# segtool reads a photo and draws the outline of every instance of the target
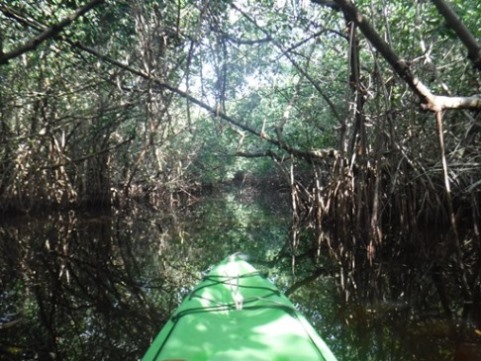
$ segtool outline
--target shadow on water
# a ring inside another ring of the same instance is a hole
[[[154,337],[183,297],[200,279],[207,268],[232,253],[240,251],[250,255],[255,265],[270,269],[272,280],[280,286],[309,318],[340,360],[399,360],[434,361],[443,360],[470,361],[481,360],[481,312],[479,283],[474,289],[468,305],[449,274],[450,270],[437,264],[433,254],[423,255],[398,251],[397,256],[373,266],[358,260],[358,264],[352,265],[352,258],[331,257],[326,249],[316,262],[308,253],[297,252],[295,278],[291,271],[292,260],[286,251],[291,229],[288,203],[272,194],[247,192],[235,189],[225,193],[218,193],[202,197],[196,205],[162,213],[140,206],[124,211],[114,211],[110,214],[78,214],[74,213],[47,215],[42,218],[23,218],[0,225],[0,360],[134,360],[141,357]]]

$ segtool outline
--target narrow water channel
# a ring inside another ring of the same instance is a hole
[[[193,205],[168,212],[137,206],[128,211],[114,211],[110,214],[79,214],[74,212],[11,220],[0,225],[0,360],[136,360],[142,356],[152,339],[184,296],[208,268],[230,254],[240,252],[249,255],[252,263],[269,273],[271,278],[295,303],[315,326],[340,360],[414,360],[436,361],[443,360],[481,360],[481,332],[475,318],[466,318],[466,325],[453,324],[453,320],[463,319],[447,315],[436,293],[436,287],[425,284],[426,295],[411,296],[413,284],[401,276],[398,283],[375,276],[387,286],[361,281],[372,275],[344,274],[342,262],[324,251],[316,261],[300,249],[294,263],[288,247],[291,229],[288,201],[271,194],[247,192],[236,189],[200,198]],[[413,269],[401,271],[414,279],[427,277]],[[450,304],[453,313],[466,308]],[[404,267],[392,262],[392,268]]]

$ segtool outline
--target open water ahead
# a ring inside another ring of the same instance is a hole
[[[345,264],[323,250],[315,263],[308,247],[296,249],[296,258],[291,257],[290,247],[291,221],[288,201],[269,194],[255,193],[236,190],[203,197],[192,206],[168,212],[139,207],[124,211],[93,215],[70,213],[46,215],[42,217],[19,219],[0,224],[0,360],[136,360],[140,358],[169,315],[207,269],[231,253],[242,252],[250,256],[253,264],[270,273],[270,277],[307,316],[341,361],[383,360],[400,361],[481,360],[481,310],[479,304],[480,295],[469,305],[457,303],[456,290],[434,281],[436,277],[428,277],[421,267],[396,262],[372,269],[345,268]],[[310,230],[300,230],[301,238],[309,244]]]

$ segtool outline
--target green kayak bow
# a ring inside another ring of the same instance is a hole
[[[278,289],[240,256],[234,255],[227,258],[214,268],[209,273],[181,304],[157,336],[145,355],[143,361],[274,361],[303,360],[336,361],[335,357],[322,339],[304,317]]]

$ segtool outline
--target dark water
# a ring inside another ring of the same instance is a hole
[[[434,285],[421,267],[411,267],[405,262],[386,264],[386,277],[380,267],[356,271],[352,267],[346,270],[343,261],[323,251],[315,263],[307,249],[297,251],[294,268],[288,247],[291,227],[288,202],[272,195],[236,190],[201,198],[195,205],[170,212],[155,211],[147,207],[136,207],[129,211],[114,211],[110,214],[83,215],[71,213],[21,219],[0,225],[0,360],[135,360],[140,358],[167,318],[206,269],[228,255],[239,251],[250,255],[253,264],[270,272],[271,277],[308,317],[340,360],[443,360],[470,361],[481,360],[481,325],[476,322],[481,310],[477,310],[476,297],[469,306],[456,303],[455,288],[447,287],[443,291]],[[448,311],[439,296],[450,299]]]

